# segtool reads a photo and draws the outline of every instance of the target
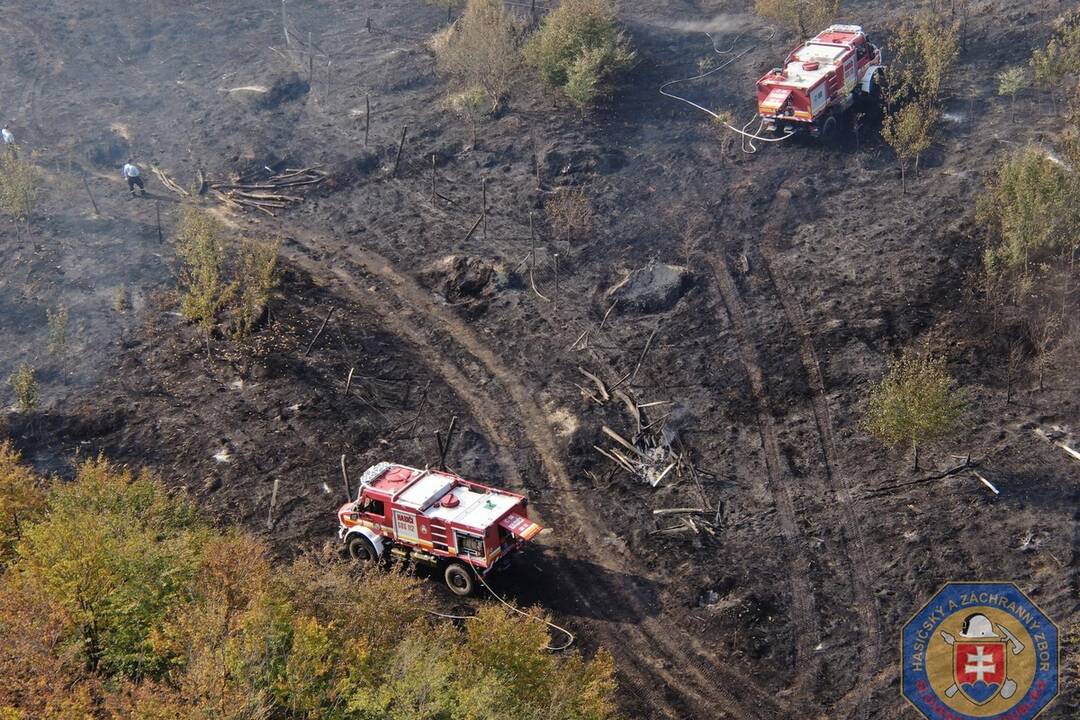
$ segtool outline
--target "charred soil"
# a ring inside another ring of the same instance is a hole
[[[30,417],[9,413],[8,432],[37,466],[66,475],[74,458],[100,452],[124,463],[153,466],[222,521],[264,531],[282,556],[332,540],[344,492],[339,458],[356,472],[381,459],[423,466],[438,459],[434,433],[458,417],[449,465],[466,476],[522,490],[553,531],[494,585],[520,604],[538,603],[577,632],[588,650],[603,645],[616,656],[626,716],[646,718],[911,718],[898,689],[900,627],[944,581],[1003,577],[1017,582],[1064,629],[1062,695],[1044,718],[1075,717],[1080,710],[1074,642],[1080,615],[1080,464],[1034,434],[1033,428],[1078,427],[1077,356],[1059,353],[1040,391],[1028,376],[1015,401],[1006,405],[1001,356],[967,288],[982,252],[972,206],[995,156],[1018,143],[1050,141],[1058,122],[1033,98],[1004,103],[986,78],[1045,44],[1060,2],[997,2],[972,26],[946,110],[951,118],[904,196],[893,157],[871,129],[829,147],[798,142],[747,153],[705,117],[656,93],[663,81],[693,74],[697,61],[730,44],[754,49],[720,76],[693,89],[708,104],[749,114],[753,82],[783,55],[789,42],[747,12],[749,3],[622,2],[619,12],[640,54],[610,105],[582,119],[521,80],[507,109],[483,123],[475,146],[467,123],[451,114],[425,42],[446,15],[415,0],[369,2],[291,1],[286,45],[279,3],[116,3],[64,1],[5,9],[2,111],[44,175],[42,201],[28,232],[0,225],[1,376],[28,359],[38,367],[44,407]],[[318,167],[328,179],[275,217],[211,205],[238,234],[282,240],[283,287],[249,340],[206,339],[178,316],[172,241],[177,197],[147,172],[149,198],[128,198],[117,168],[129,157],[158,166],[187,188],[200,170],[209,178],[263,177],[286,168]],[[960,437],[928,449],[925,471],[912,473],[907,455],[883,449],[859,428],[868,390],[900,349],[929,340],[945,354],[972,401]],[[652,488],[599,454],[604,425],[627,437],[652,424],[686,461]],[[596,212],[591,233],[569,241],[545,220],[544,203],[561,186],[583,187]],[[845,19],[887,29],[914,4],[848,2]],[[69,309],[69,348],[50,355],[45,310]],[[676,530],[654,509],[696,507],[715,528]],[[968,472],[933,478],[959,462],[967,454],[1002,492],[993,496]],[[612,391],[605,401],[582,369]]]

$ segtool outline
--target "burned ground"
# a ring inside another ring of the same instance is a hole
[[[1019,143],[1051,141],[1059,122],[1032,96],[1010,108],[987,78],[1045,43],[1061,2],[1001,2],[986,6],[967,39],[942,136],[904,196],[892,157],[872,132],[832,148],[796,143],[748,154],[698,114],[656,94],[660,82],[689,74],[716,44],[755,48],[718,78],[692,87],[709,104],[749,115],[752,83],[789,44],[735,2],[623,3],[620,11],[640,56],[609,107],[581,120],[522,81],[508,109],[483,124],[474,148],[468,124],[449,113],[424,40],[445,15],[416,1],[288,3],[291,44],[285,45],[279,3],[141,3],[124,7],[95,0],[18,6],[4,11],[1,109],[48,183],[29,235],[3,225],[0,281],[1,375],[26,359],[39,366],[45,407],[31,419],[10,414],[7,428],[32,462],[64,475],[73,458],[101,451],[123,462],[154,467],[220,519],[264,532],[283,556],[332,539],[342,491],[340,457],[357,470],[384,458],[422,465],[437,458],[433,433],[459,417],[450,466],[468,476],[528,491],[541,517],[556,529],[497,587],[522,603],[538,602],[578,632],[585,648],[607,647],[616,656],[627,716],[649,718],[913,717],[899,696],[897,639],[901,625],[945,580],[1012,578],[1064,628],[1063,695],[1045,717],[1076,715],[1077,531],[1080,465],[1032,433],[1033,427],[1077,426],[1076,356],[1058,356],[1044,392],[1025,389],[1006,406],[999,357],[966,288],[983,242],[972,224],[974,199],[995,156]],[[284,285],[267,322],[246,345],[214,339],[208,360],[202,336],[178,317],[171,241],[176,197],[148,175],[150,199],[127,199],[117,168],[129,154],[189,185],[200,167],[212,178],[316,165],[331,175],[303,204],[276,217],[221,212],[239,233],[283,240]],[[969,453],[1002,492],[991,496],[968,472],[933,481],[934,469],[913,475],[903,453],[885,451],[859,428],[867,391],[899,349],[932,339],[973,401],[961,436],[933,448],[928,463],[946,469]],[[667,423],[700,473],[674,473],[654,488],[622,472],[593,450],[605,425],[629,436],[636,428],[620,399],[595,403],[580,368],[654,406],[643,421]],[[597,207],[590,237],[567,244],[545,220],[544,203],[556,187],[582,185]],[[611,308],[609,292],[635,270],[665,265],[686,269],[664,301]],[[717,532],[660,534],[653,509],[689,506],[720,510]],[[875,30],[911,11],[909,4],[846,3],[847,18]],[[64,305],[70,312],[69,348],[49,355],[45,310]],[[481,178],[488,179],[488,219],[469,233],[481,212]],[[405,149],[396,175],[391,171],[405,125]],[[373,109],[368,144],[364,146],[366,98]],[[95,215],[82,185],[84,177],[101,210]],[[306,351],[332,307],[327,328]]]

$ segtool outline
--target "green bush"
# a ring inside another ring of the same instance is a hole
[[[561,91],[578,107],[584,109],[610,93],[613,80],[621,72],[630,66],[635,56],[626,37],[618,28],[612,3],[608,0],[564,0],[557,9],[548,14],[525,50],[526,62],[536,70],[547,87]]]
[[[16,405],[20,412],[30,412],[36,408],[40,395],[40,391],[33,366],[24,362],[19,365],[15,371],[9,376],[8,381],[16,397]]]
[[[185,318],[196,323],[209,335],[217,323],[219,314],[235,293],[235,286],[225,281],[226,265],[225,231],[221,223],[211,216],[193,207],[185,207],[181,211],[177,235],[177,252],[181,260],[181,281],[183,288],[181,311]]]
[[[14,154],[0,151],[0,208],[15,220],[28,222],[36,206],[39,181],[38,173],[30,162],[17,158]]]
[[[45,496],[40,480],[21,463],[20,456],[8,440],[0,442],[0,516],[0,572],[15,557],[15,547],[22,534],[22,529],[39,520],[45,509]]]
[[[181,212],[178,230],[177,251],[181,261],[180,279],[182,288],[181,311],[185,318],[198,324],[208,337],[223,322],[227,323],[232,335],[238,338],[249,334],[262,316],[280,281],[278,269],[279,244],[245,239],[238,241],[227,233],[223,225],[213,217],[193,207],[186,207]]]
[[[554,654],[543,649],[549,640],[545,626],[490,603],[462,629],[426,613],[433,605],[421,582],[405,573],[346,565],[332,551],[304,554],[290,563],[275,563],[264,541],[241,531],[217,531],[200,520],[190,503],[170,495],[151,474],[136,474],[98,459],[79,466],[74,482],[57,484],[25,519],[12,561],[0,579],[0,717],[94,718],[156,720],[179,718],[319,720],[471,720],[558,718],[569,720],[608,720],[614,717],[613,662],[602,650],[589,662],[574,653]],[[0,445],[0,494],[17,460]]]
[[[984,262],[989,272],[1031,271],[1033,265],[1044,261],[1053,256],[1076,248],[1080,221],[1080,185],[1072,171],[1051,159],[1042,148],[1030,147],[1001,162],[978,203],[976,217],[989,236]]]
[[[512,81],[520,65],[519,32],[513,18],[500,0],[469,0],[462,16],[456,24],[435,36],[431,43],[439,72],[449,78],[454,89],[467,93],[478,90],[486,96],[491,112],[495,112],[509,93]]]
[[[1060,19],[1054,35],[1045,49],[1035,51],[1030,62],[1035,82],[1040,88],[1051,91],[1053,95],[1063,92],[1062,85],[1068,75],[1080,72],[1080,11],[1074,10]]]
[[[275,242],[261,242],[253,240],[245,240],[240,245],[235,282],[239,289],[236,295],[236,303],[232,313],[232,330],[235,337],[243,337],[249,334],[264,313],[280,282],[278,267],[280,244]]]
[[[923,443],[948,436],[957,430],[965,406],[962,395],[956,388],[946,369],[944,359],[925,352],[909,351],[893,365],[883,379],[872,389],[869,399],[869,408],[864,423],[865,429],[890,447],[910,442],[914,457],[914,469],[919,470],[919,449]]]

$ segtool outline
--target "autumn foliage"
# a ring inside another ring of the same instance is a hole
[[[168,718],[374,720],[612,719],[613,670],[610,658],[602,652],[589,662],[574,654],[558,656],[543,650],[549,639],[544,626],[491,604],[476,619],[459,627],[429,615],[424,585],[406,574],[376,569],[362,571],[329,554],[308,554],[289,564],[273,562],[264,541],[241,531],[213,529],[184,498],[171,497],[152,474],[132,472],[99,459],[83,463],[74,482],[57,482],[46,492],[41,480],[21,467],[11,447],[0,444],[0,499],[19,519],[0,518],[0,718],[7,720],[38,718],[164,720]]]

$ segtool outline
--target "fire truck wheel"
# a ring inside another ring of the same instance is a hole
[[[370,540],[362,535],[356,534],[349,540],[348,547],[348,551],[351,558],[366,563],[374,562],[378,557],[374,547]]]
[[[473,593],[474,587],[474,580],[472,574],[469,569],[462,564],[454,562],[448,565],[444,572],[444,578],[447,585],[454,594],[461,596],[467,596]]]
[[[830,143],[835,140],[838,128],[838,122],[835,116],[827,117],[822,126],[819,134],[821,141],[825,143]]]

